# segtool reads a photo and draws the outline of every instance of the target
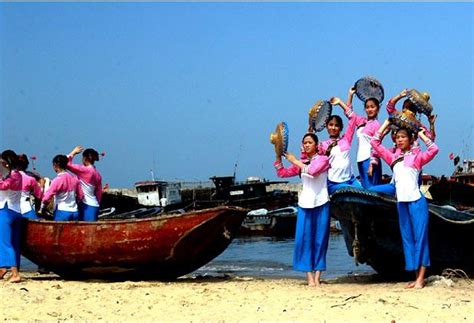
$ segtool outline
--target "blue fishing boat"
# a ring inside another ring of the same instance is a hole
[[[353,188],[344,188],[335,192],[331,197],[331,216],[340,221],[348,253],[353,256],[356,263],[368,264],[383,276],[393,278],[405,277],[407,273],[404,269],[405,264],[395,198],[361,189]],[[436,201],[430,200],[429,205],[429,234],[431,265],[428,269],[429,274],[440,274],[446,269],[460,269],[470,276],[474,275],[474,214],[468,211],[460,211],[451,206],[436,205]]]

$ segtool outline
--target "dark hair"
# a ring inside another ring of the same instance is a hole
[[[314,140],[316,145],[318,144],[318,138],[316,134],[311,132],[307,132],[309,133],[306,133],[303,137],[302,141],[304,141],[305,138],[309,136],[310,137]]]
[[[66,169],[68,162],[68,157],[64,155],[57,155],[53,158],[52,163],[58,165],[60,168],[65,169]]]
[[[403,103],[403,108],[404,108],[411,111],[416,114],[417,113],[417,109],[415,104],[409,99],[405,99]]]
[[[334,119],[341,129],[342,131],[343,127],[344,127],[342,118],[338,115],[331,115],[328,119],[326,123],[326,127],[328,125],[330,121]]]
[[[404,127],[400,127],[402,128],[397,129],[395,133],[396,134],[397,134],[401,131],[405,131],[410,140],[414,139],[415,138],[415,134],[409,129]]]
[[[28,158],[25,154],[22,154],[18,155],[18,164],[17,166],[19,170],[24,171],[28,168],[29,162]]]
[[[99,161],[99,155],[97,151],[91,148],[88,148],[84,150],[82,156],[92,164],[94,164],[95,161]]]
[[[1,156],[2,160],[4,160],[8,166],[5,166],[11,170],[12,169],[16,169],[18,165],[18,157],[16,153],[12,150],[6,150],[2,152]]]
[[[369,98],[365,101],[364,105],[364,109],[365,107],[367,103],[367,102],[371,101],[376,105],[379,110],[380,108],[380,103],[378,99],[374,98]]]

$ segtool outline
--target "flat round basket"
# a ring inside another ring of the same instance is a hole
[[[415,105],[418,111],[419,112],[424,114],[428,116],[430,116],[433,110],[432,106],[429,102],[430,97],[428,93],[426,92],[421,93],[414,89],[413,89],[409,91],[407,96],[410,101]]]
[[[284,122],[280,122],[276,127],[275,132],[274,132],[270,134],[270,141],[274,146],[276,155],[279,156],[285,155],[283,154],[287,152],[288,147],[289,135],[289,130],[287,124]]]
[[[377,99],[380,104],[384,99],[384,90],[382,84],[376,79],[368,76],[360,79],[354,85],[357,97],[365,103],[368,99],[373,98]]]
[[[310,109],[308,113],[309,115],[309,125],[308,132],[319,132],[325,128],[328,120],[332,112],[332,105],[327,101],[322,100],[318,100]]]
[[[397,111],[397,112],[391,114],[389,118],[389,119],[396,128],[405,128],[414,133],[415,134],[417,134],[421,127],[421,124],[416,118],[413,114],[404,112]]]

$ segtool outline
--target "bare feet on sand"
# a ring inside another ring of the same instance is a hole
[[[0,271],[0,279],[3,279],[5,275],[7,272],[8,271],[4,268],[1,268]]]
[[[408,289],[409,288],[414,288],[416,284],[416,282],[414,281],[409,283],[408,283],[406,287],[404,287]]]
[[[17,275],[18,276],[14,276],[12,275],[8,280],[9,283],[17,283],[21,282],[21,276]]]

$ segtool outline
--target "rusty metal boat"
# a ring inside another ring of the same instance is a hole
[[[101,220],[97,222],[76,222],[33,220],[25,220],[22,229],[22,255],[39,266],[47,269],[65,278],[74,279],[100,278],[110,280],[137,279],[141,280],[148,279],[170,280],[192,272],[212,260],[224,251],[238,232],[248,210],[239,207],[223,206],[214,208],[178,214],[147,214],[145,218],[132,218],[118,219],[117,214],[110,220]]]

